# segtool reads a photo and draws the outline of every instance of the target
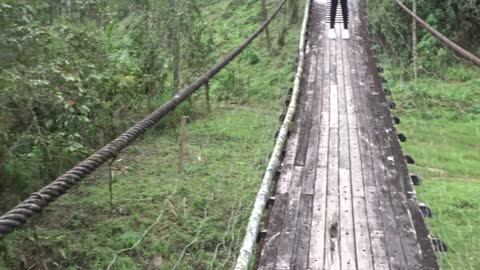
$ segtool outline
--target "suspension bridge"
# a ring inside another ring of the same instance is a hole
[[[353,37],[349,40],[330,40],[327,36],[328,22],[325,15],[330,10],[320,1],[312,1],[305,59],[305,70],[300,84],[302,91],[292,133],[287,144],[287,149],[276,188],[275,200],[272,207],[257,269],[438,269],[433,246],[424,223],[407,170],[407,160],[402,152],[387,99],[370,46],[366,25],[358,1],[351,1],[351,18],[350,29]],[[341,31],[343,25],[337,24],[337,34]]]
[[[351,39],[327,39],[329,4],[326,0],[307,0],[300,40],[298,68],[273,151],[255,202],[235,269],[348,269],[366,270],[371,269],[439,269],[435,252],[446,248],[441,241],[430,236],[424,218],[431,215],[430,209],[417,201],[414,186],[420,183],[419,177],[409,174],[407,165],[415,162],[413,158],[403,154],[400,143],[407,138],[396,131],[395,125],[401,121],[390,112],[396,106],[388,97],[389,93],[371,45],[367,26],[364,2],[359,0],[349,0]],[[238,55],[268,26],[285,4],[284,0],[266,21],[238,47],[196,81],[179,92],[168,102],[104,147],[0,217],[0,238],[5,237],[15,229],[22,226],[56,199],[66,193],[82,179],[113,158],[161,119],[203,86]],[[458,54],[478,65],[479,59],[441,35],[396,0],[400,7]],[[337,24],[337,32],[341,31],[341,25]]]

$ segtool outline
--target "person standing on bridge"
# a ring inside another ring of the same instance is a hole
[[[336,13],[338,5],[338,0],[331,0],[330,21],[330,28],[328,33],[328,37],[331,39],[336,39],[335,25]],[[350,35],[348,29],[348,0],[340,0],[343,18],[343,24],[344,28],[342,31],[342,39],[349,39]]]

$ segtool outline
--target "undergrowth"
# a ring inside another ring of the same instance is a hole
[[[289,26],[285,47],[274,46],[273,52],[266,52],[264,34],[236,60],[210,82],[211,91],[217,93],[212,99],[212,114],[206,112],[204,92],[195,94],[190,105],[182,106],[147,135],[120,155],[112,166],[114,177],[112,202],[109,193],[109,168],[105,166],[50,206],[28,225],[8,236],[0,247],[0,269],[106,269],[113,259],[112,269],[225,269],[231,267],[236,258],[251,208],[274,141],[274,135],[283,104],[282,98],[291,84],[300,24]],[[260,25],[256,14],[260,3],[237,4],[233,9],[234,1],[220,1],[208,8],[215,10],[209,20],[216,30],[214,38],[223,42],[215,54],[220,58]],[[179,115],[190,115],[187,134],[186,164],[184,173],[178,173],[178,130],[174,128]],[[275,43],[282,25],[275,20],[269,29]],[[154,97],[151,101],[155,104],[163,102],[163,97]],[[277,3],[269,2],[269,9],[273,10]]]
[[[187,158],[185,171],[182,175],[177,172],[178,156],[177,133],[151,134],[141,143],[129,148],[115,163],[116,180],[113,186],[113,206],[109,204],[108,182],[106,169],[87,180],[72,192],[47,209],[34,227],[20,230],[7,239],[10,244],[6,252],[7,264],[21,269],[20,264],[41,269],[42,263],[57,269],[105,269],[112,259],[115,252],[133,245],[147,228],[161,214],[160,221],[134,250],[121,254],[112,269],[145,269],[153,267],[154,261],[163,258],[162,269],[192,269],[227,268],[234,261],[254,197],[271,148],[277,116],[275,112],[251,106],[219,109],[211,117],[197,121],[188,126]]]
[[[398,106],[396,111],[402,121],[398,129],[407,135],[409,141],[403,144],[404,151],[415,158],[417,165],[409,167],[411,171],[423,177],[424,184],[416,188],[419,200],[426,203],[432,208],[433,218],[427,220],[431,235],[444,241],[448,247],[448,253],[437,253],[442,269],[477,269],[480,264],[480,259],[477,255],[480,251],[480,69],[457,64],[451,66],[436,74],[422,74],[416,82],[400,76],[406,71],[389,66],[385,67],[389,79],[394,99]]]

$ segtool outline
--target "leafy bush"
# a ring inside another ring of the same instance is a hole
[[[417,0],[417,14],[433,27],[452,40],[471,52],[477,52],[480,45],[480,33],[478,30],[480,27],[480,0],[439,1]],[[407,15],[396,5],[395,1],[387,0],[368,0],[368,19],[370,28],[384,52],[388,53],[390,58],[407,67],[411,64],[412,54],[411,46],[412,42],[411,18]],[[429,33],[418,24],[418,49],[420,64],[423,68],[429,71],[434,71],[439,70],[449,65],[455,59],[452,55],[451,51],[448,49]],[[407,7],[411,8],[412,4],[411,0],[402,1]]]

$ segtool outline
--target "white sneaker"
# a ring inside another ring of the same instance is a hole
[[[334,28],[330,28],[328,32],[328,35],[329,39],[334,40],[332,39],[336,39],[336,33]]]
[[[346,40],[350,38],[349,30],[347,29],[343,29],[342,32],[342,39]]]

